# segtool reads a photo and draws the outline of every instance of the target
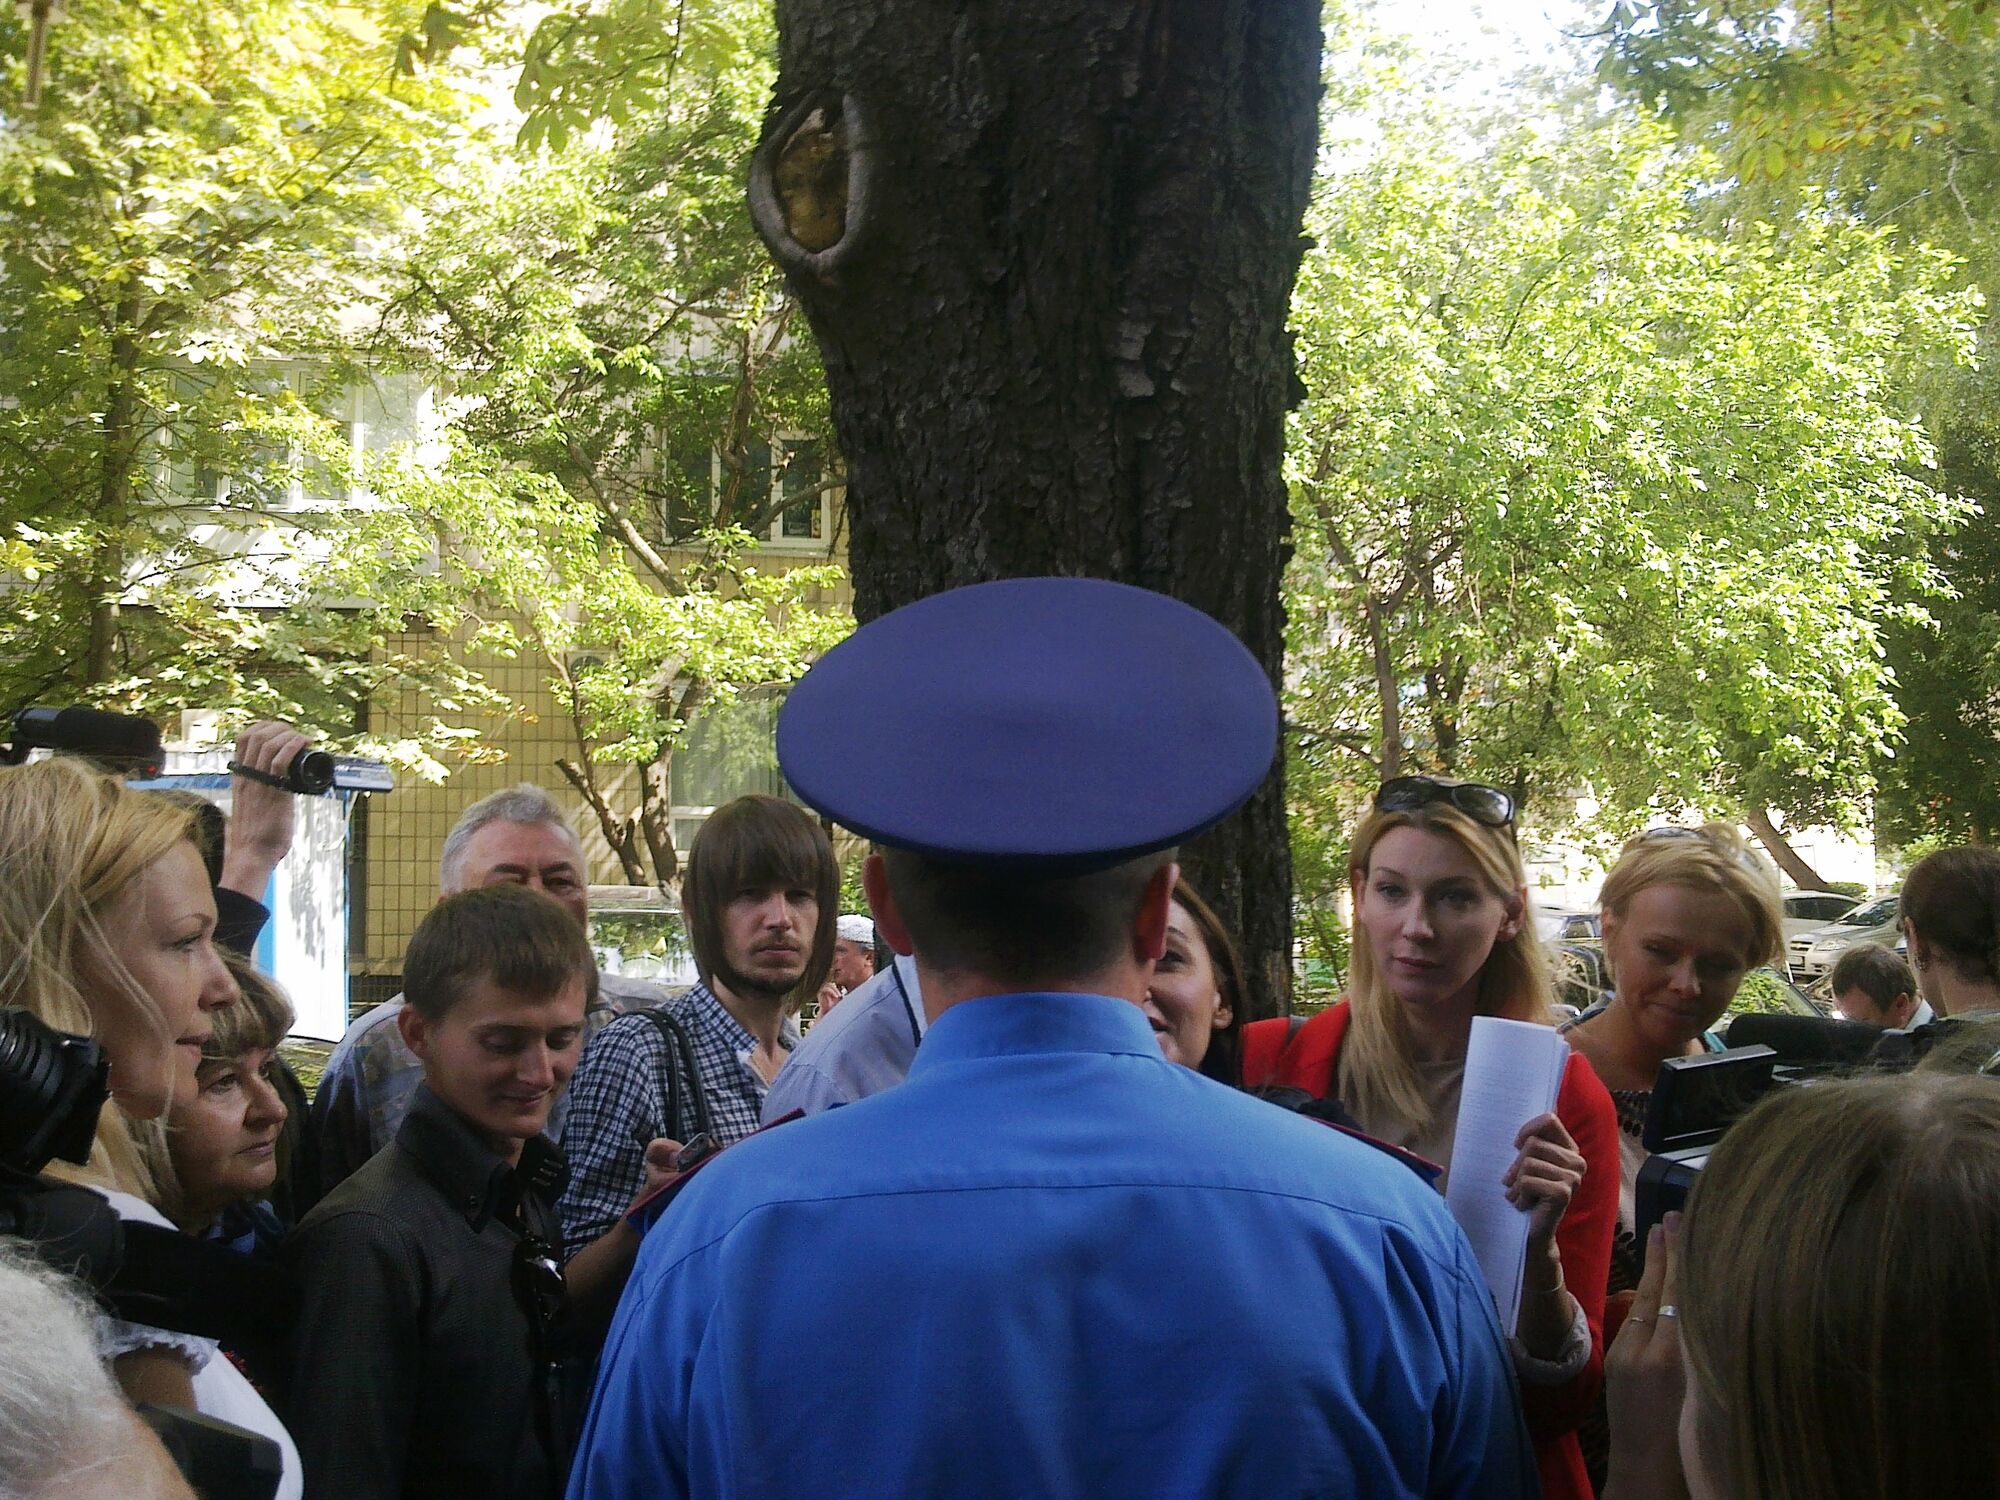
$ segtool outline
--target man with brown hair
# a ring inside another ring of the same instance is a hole
[[[553,1342],[561,1298],[553,1201],[566,1175],[562,1155],[541,1132],[578,1059],[596,970],[583,929],[557,902],[517,885],[498,885],[453,895],[425,916],[405,959],[406,1004],[396,1018],[404,1041],[424,1065],[424,1081],[393,1140],[317,1205],[285,1247],[303,1297],[290,1351],[287,1420],[300,1450],[308,1499],[370,1500],[451,1494],[543,1500],[560,1487],[568,1458],[558,1407]]]
[[[701,982],[658,1012],[621,1016],[592,1037],[570,1095],[562,1139],[573,1173],[560,1207],[566,1251],[589,1253],[574,1273],[596,1282],[604,1268],[597,1262],[636,1254],[638,1237],[622,1220],[644,1181],[647,1143],[661,1138],[683,1143],[703,1131],[724,1147],[757,1130],[765,1091],[798,1039],[792,1013],[800,996],[814,993],[831,967],[839,879],[829,839],[817,821],[794,803],[754,794],[727,803],[707,819],[689,849],[682,882],[682,913]]]

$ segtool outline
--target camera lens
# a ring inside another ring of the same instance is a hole
[[[290,764],[286,776],[289,786],[296,792],[303,794],[318,794],[327,791],[332,785],[335,768],[334,757],[326,752],[308,748],[301,750]]]

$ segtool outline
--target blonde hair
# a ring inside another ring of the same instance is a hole
[[[1699,893],[1725,896],[1737,906],[1751,931],[1744,967],[1752,968],[1775,961],[1783,952],[1784,936],[1781,893],[1776,873],[1758,859],[1737,829],[1724,823],[1707,823],[1699,829],[1653,830],[1626,842],[1616,865],[1601,884],[1599,909],[1623,919],[1633,899],[1646,890],[1660,885],[1677,885]]]
[[[1986,1078],[1920,1074],[1866,1077],[1779,1091],[1738,1122],[1717,1146],[1692,1193],[1681,1252],[1681,1328],[1691,1366],[1704,1451],[1730,1494],[1766,1500],[1881,1500],[1990,1493],[2000,1461],[2000,1363],[2000,1300],[1991,1269],[2000,1262],[2000,1082]]]
[[[195,839],[195,820],[189,811],[60,755],[29,765],[0,769],[0,968],[0,1005],[21,1006],[56,1030],[96,1035],[99,1011],[112,1006],[129,1007],[141,1016],[166,1050],[173,1040],[155,1002],[130,973],[104,933],[101,918],[132,881],[183,842]],[[134,1146],[127,1118],[114,1102],[101,1110],[90,1161],[78,1172],[56,1164],[54,1172],[150,1198],[150,1179]],[[103,984],[87,995],[83,984],[86,965]]]
[[[1342,1102],[1365,1119],[1389,1115],[1422,1132],[1432,1124],[1431,1113],[1412,1058],[1404,1015],[1381,972],[1364,926],[1356,921],[1352,935],[1348,997],[1353,1014],[1340,1059]],[[1527,880],[1517,845],[1508,830],[1478,823],[1450,803],[1438,802],[1411,809],[1369,812],[1357,829],[1349,855],[1350,880],[1365,881],[1372,850],[1382,837],[1400,827],[1412,827],[1449,838],[1470,855],[1491,890],[1509,903],[1520,899]],[[1543,1024],[1550,1023],[1553,994],[1547,959],[1523,904],[1520,926],[1512,937],[1497,940],[1480,970],[1476,1014]]]
[[[295,1009],[281,987],[237,952],[220,950],[224,965],[237,984],[241,999],[213,1013],[211,1035],[202,1046],[202,1061],[233,1062],[253,1050],[276,1049],[289,1033],[296,1018]],[[185,1188],[173,1160],[172,1143],[176,1125],[170,1113],[165,1117],[133,1124],[134,1145],[151,1180],[150,1203],[178,1225],[187,1206]]]

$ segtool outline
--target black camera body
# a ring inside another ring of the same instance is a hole
[[[1777,1053],[1769,1046],[1756,1045],[1666,1060],[1662,1065],[1650,1099],[1641,1141],[1650,1153],[1635,1182],[1634,1231],[1640,1244],[1668,1212],[1681,1210],[1712,1149],[1733,1122],[1779,1083]]]
[[[80,1165],[88,1159],[99,1112],[108,1095],[108,1064],[95,1040],[54,1030],[24,1008],[0,1007],[0,1167],[32,1176],[57,1157]]]
[[[107,1093],[108,1065],[96,1041],[55,1030],[22,1007],[0,1007],[0,1233],[24,1239],[48,1263],[85,1280],[104,1307],[130,1320],[207,1336],[250,1340],[286,1325],[283,1287],[266,1287],[242,1258],[174,1231],[143,1224],[126,1225],[108,1202],[90,1189],[39,1176],[52,1159],[87,1162]],[[141,1407],[140,1414],[158,1433],[181,1470],[201,1495],[234,1500],[270,1500],[283,1470],[278,1445],[265,1436],[188,1411]],[[238,1279],[251,1282],[241,1297],[231,1295]]]

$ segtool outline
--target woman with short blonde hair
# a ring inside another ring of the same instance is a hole
[[[1636,1182],[1647,1155],[1641,1136],[1661,1063],[1721,1046],[1713,1031],[1749,971],[1776,958],[1783,949],[1782,907],[1777,877],[1733,826],[1712,822],[1697,829],[1664,825],[1630,839],[1599,890],[1605,965],[1614,985],[1613,997],[1564,1026],[1572,1045],[1589,1059],[1611,1094],[1618,1121],[1618,1209],[1606,1293],[1613,1335],[1642,1273],[1643,1247],[1634,1239]],[[1601,1406],[1585,1423],[1583,1441],[1594,1474],[1601,1474],[1608,1442]]]

